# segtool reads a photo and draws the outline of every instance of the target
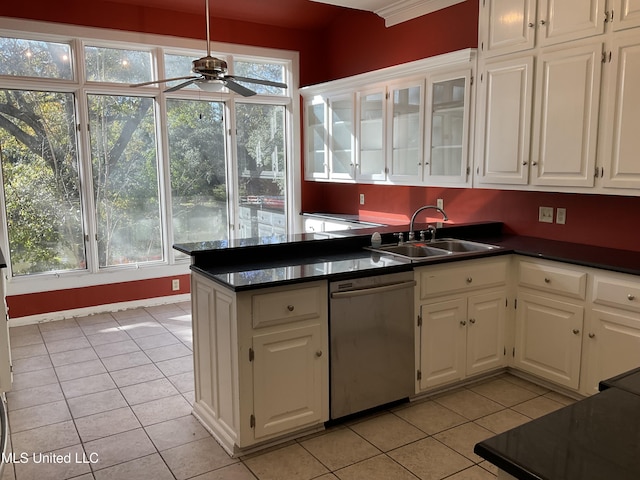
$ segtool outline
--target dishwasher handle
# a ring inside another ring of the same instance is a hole
[[[331,298],[334,299],[349,298],[366,295],[370,295],[413,287],[417,284],[415,280],[389,284],[366,288],[335,292],[331,292]]]

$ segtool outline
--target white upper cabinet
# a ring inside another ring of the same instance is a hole
[[[544,46],[593,36],[604,33],[606,20],[605,4],[607,0],[539,0],[537,22],[538,42]]]
[[[592,36],[604,33],[605,24],[608,19],[605,9],[605,0],[533,0],[482,0],[480,14],[480,48],[482,53],[487,56],[500,55],[530,49],[537,45],[544,46]]]
[[[478,106],[476,124],[476,182],[480,184],[501,184],[524,185],[528,182],[529,170],[528,166],[532,110],[534,57],[530,55],[522,57],[498,58],[489,59],[485,64],[478,86]]]
[[[426,137],[424,168],[425,174],[424,179],[425,183],[433,185],[443,185],[452,184],[461,185],[466,183],[469,173],[469,141],[470,117],[471,93],[471,70],[462,71],[430,76],[427,82],[427,105],[431,108],[426,117]]]
[[[545,49],[538,58],[535,98],[533,140],[531,151],[531,183],[537,185],[578,186],[593,186],[597,147],[598,116],[599,110],[602,46],[601,41],[580,47]]]
[[[352,93],[329,98],[329,114],[330,118],[329,141],[329,158],[330,178],[354,179],[355,165],[354,158],[355,154],[354,115],[354,97]]]
[[[640,27],[640,0],[612,0],[613,8],[609,13],[609,20],[612,24],[614,30],[621,30],[629,28]]]
[[[469,144],[474,95],[471,87],[475,63],[475,50],[467,49],[301,89],[305,102],[305,179],[392,184],[470,186],[469,163]]]
[[[603,109],[606,113],[602,125],[603,140],[602,145],[600,173],[604,187],[625,188],[637,190],[640,186],[640,162],[637,157],[640,150],[640,136],[637,129],[640,124],[640,32],[636,30],[619,34],[613,42],[610,58],[612,62],[605,68],[609,69],[610,76]]]
[[[536,0],[482,0],[480,11],[480,49],[482,54],[489,56],[508,53],[530,49],[534,47],[536,18]]]
[[[424,79],[422,79],[396,85],[389,89],[389,126],[388,157],[389,178],[392,182],[419,183],[422,177],[423,146],[424,94]]]
[[[370,181],[384,181],[386,177],[386,163],[385,159],[386,147],[385,133],[386,129],[386,89],[382,86],[377,88],[357,92],[358,115],[358,132],[357,136],[358,150],[357,170],[356,174],[357,180]]]

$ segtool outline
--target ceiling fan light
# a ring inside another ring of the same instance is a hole
[[[221,80],[205,80],[196,82],[197,86],[201,89],[207,92],[219,92],[225,87],[225,83]]]

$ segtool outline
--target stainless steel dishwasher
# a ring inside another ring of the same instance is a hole
[[[414,354],[414,285],[413,272],[396,273],[334,282],[330,283],[330,416],[334,419],[406,398],[414,392],[415,359]]]

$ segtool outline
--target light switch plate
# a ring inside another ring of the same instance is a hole
[[[557,208],[556,213],[556,223],[559,224],[565,224],[566,222],[566,208]]]
[[[443,209],[444,209],[444,200],[440,198],[438,198],[436,204],[438,208]]]
[[[364,193],[361,193],[359,196],[359,201],[360,205],[364,205],[365,203],[365,197]]]

